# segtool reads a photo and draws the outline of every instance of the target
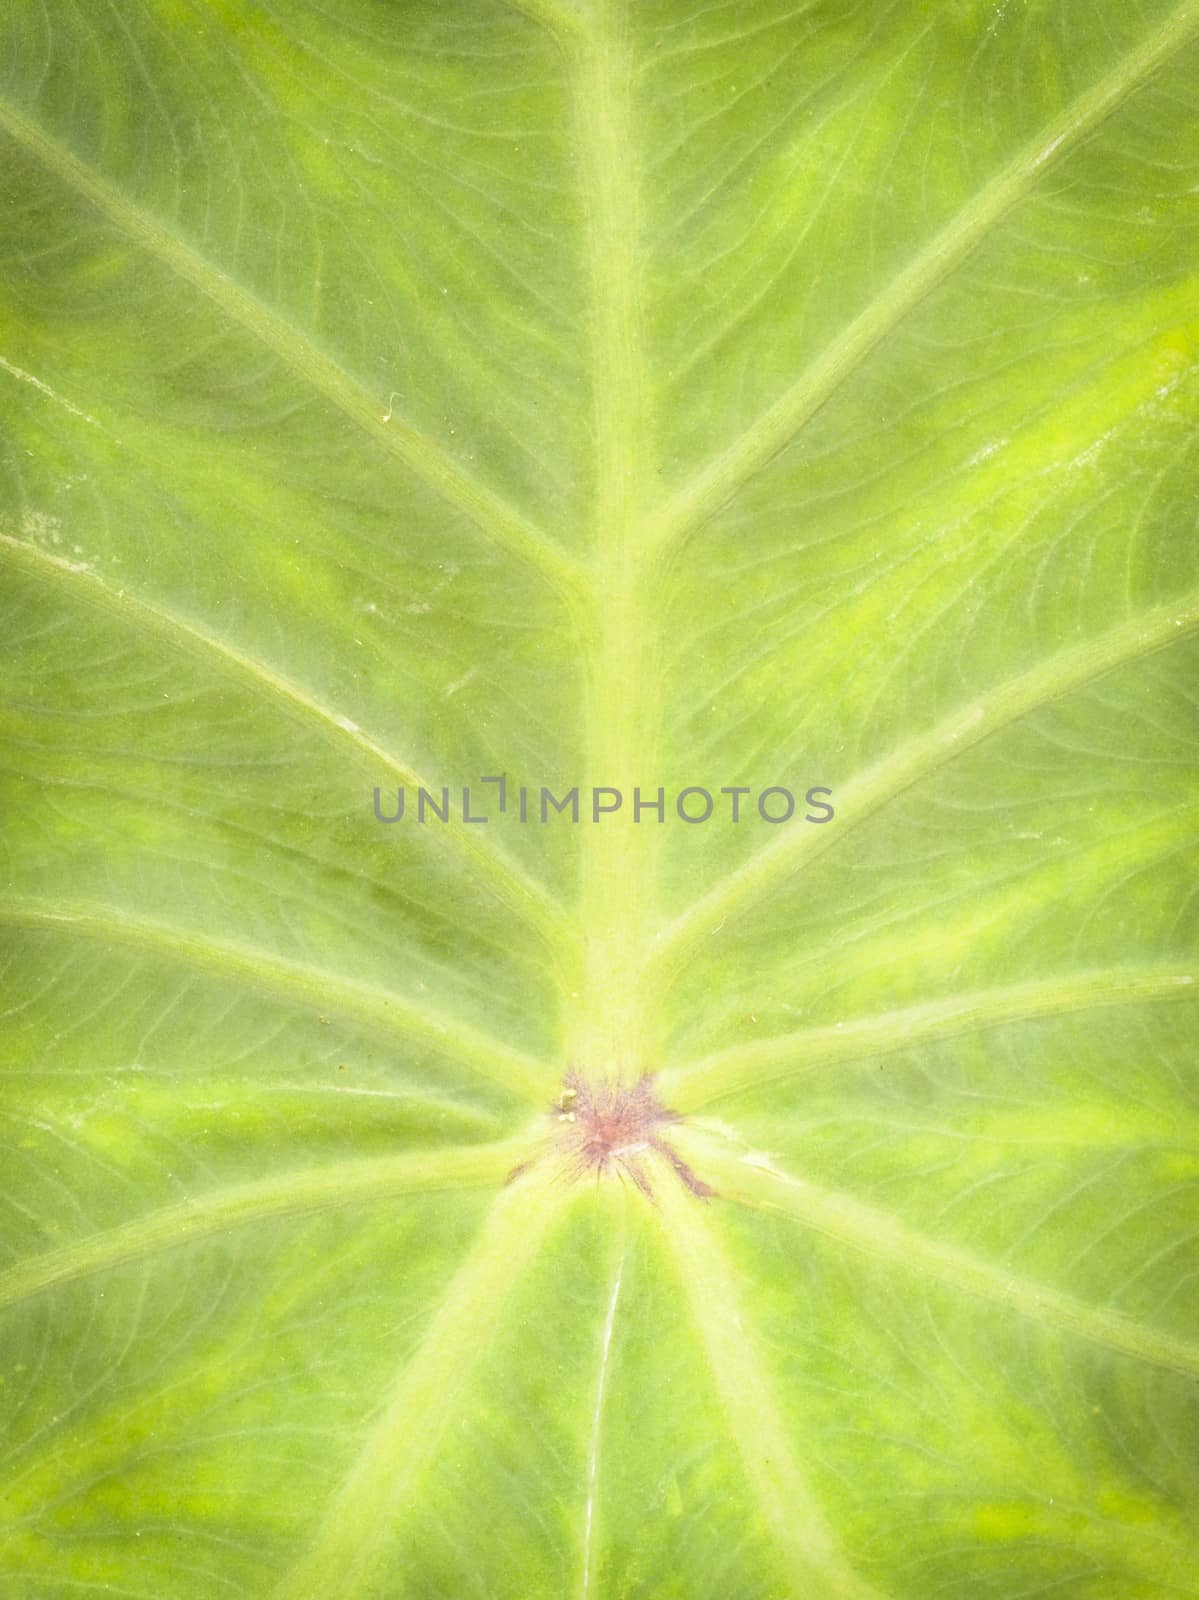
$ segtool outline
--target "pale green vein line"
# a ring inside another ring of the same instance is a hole
[[[1192,591],[1170,605],[1157,607],[1086,642],[1053,655],[1025,673],[988,690],[926,732],[917,736],[835,791],[836,819],[816,826],[799,820],[782,828],[773,843],[749,858],[665,927],[657,937],[653,957],[665,978],[706,935],[712,934],[805,865],[839,843],[883,805],[991,735],[1025,715],[1094,682],[1107,673],[1194,634],[1199,628],[1199,592]]]
[[[493,543],[521,558],[573,606],[578,599],[584,573],[578,562],[494,491],[477,481],[436,441],[396,416],[382,397],[371,393],[296,327],[174,233],[162,221],[120,192],[112,182],[11,104],[0,99],[0,127],[145,250],[195,286],[217,306],[274,352],[282,361],[465,516]]]
[[[598,0],[585,40],[573,49],[581,183],[586,201],[596,419],[596,538],[621,555],[632,537],[647,443],[649,388],[642,334],[640,248],[641,230],[636,130],[633,125],[629,0]]]
[[[19,381],[23,381],[54,402],[72,415],[94,427],[101,427],[97,420],[65,398],[50,386],[34,375],[7,361],[4,357],[0,356],[0,368]]]
[[[795,1596],[819,1595],[824,1600],[880,1600],[879,1592],[853,1570],[837,1541],[825,1513],[816,1500],[786,1427],[755,1341],[751,1317],[741,1305],[736,1274],[725,1257],[705,1209],[679,1184],[663,1183],[657,1210],[692,1322],[700,1334],[719,1397],[764,1520],[784,1556]]]
[[[1190,1377],[1199,1377],[1199,1346],[1193,1341],[1150,1326],[1124,1314],[1099,1308],[986,1262],[961,1249],[931,1240],[889,1215],[849,1196],[783,1173],[761,1156],[737,1156],[694,1131],[679,1140],[722,1197],[750,1206],[782,1212],[807,1227],[871,1255],[898,1263],[905,1271],[923,1275],[975,1297],[1001,1304],[1044,1326],[1065,1332],[1095,1345]]]
[[[586,207],[594,416],[594,493],[592,536],[596,577],[596,612],[586,654],[584,780],[588,785],[621,787],[627,793],[653,770],[658,721],[658,622],[645,593],[639,534],[651,450],[650,386],[645,357],[642,308],[639,143],[634,94],[633,4],[628,0],[595,0],[583,35],[571,48],[581,193]],[[576,1059],[625,1063],[634,1073],[645,1052],[646,1015],[638,1002],[644,940],[650,925],[657,839],[651,827],[635,826],[627,810],[583,835],[580,868],[580,920],[586,932],[582,1003],[573,1010],[570,1049]]]
[[[273,1177],[211,1191],[32,1257],[0,1273],[0,1308],[14,1305],[58,1286],[201,1241],[269,1218],[315,1214],[376,1200],[386,1200],[413,1193],[497,1186],[528,1151],[528,1140],[519,1138],[483,1145],[408,1153],[285,1172]]]
[[[1095,1009],[1199,998],[1199,986],[1193,973],[1130,967],[1084,972],[1043,981],[980,990],[882,1014],[760,1039],[664,1070],[659,1077],[659,1091],[666,1102],[687,1112],[724,1097],[795,1077],[810,1070],[900,1051],[918,1042],[958,1036],[1011,1023]]]
[[[580,15],[564,6],[558,4],[553,0],[508,0],[508,4],[515,10],[524,14],[539,24],[550,33],[560,36],[570,36],[579,32],[582,25]]]
[[[694,530],[778,454],[859,365],[935,287],[956,269],[1041,177],[1109,117],[1121,102],[1181,48],[1199,27],[1199,0],[1185,0],[1144,42],[1060,114],[1003,169],[972,197],[771,406],[661,509],[647,531],[647,548],[658,549]]]
[[[36,577],[70,585],[87,602],[115,615],[126,626],[156,634],[171,646],[224,671],[259,694],[271,695],[293,716],[315,723],[325,737],[338,746],[350,745],[374,767],[389,773],[408,789],[437,789],[408,763],[391,753],[350,719],[338,713],[273,668],[197,624],[105,580],[85,562],[76,562],[22,540],[0,533],[0,554]],[[487,829],[451,822],[432,831],[429,838],[466,858],[484,883],[518,915],[530,921],[551,948],[559,948],[571,931],[564,911],[546,889],[485,836]]]
[[[91,939],[109,945],[117,945],[184,965],[204,974],[239,982],[258,992],[299,1003],[313,1010],[354,1018],[388,1034],[429,1045],[486,1079],[535,1103],[543,1100],[556,1072],[552,1065],[537,1060],[462,1022],[369,983],[346,978],[260,950],[211,938],[199,932],[133,917],[102,905],[14,898],[0,901],[0,924]]]
[[[624,1220],[622,1215],[621,1246],[600,1339],[599,1364],[592,1414],[591,1434],[588,1453],[587,1492],[584,1517],[581,1594],[581,1600],[590,1600],[597,1591],[599,1572],[599,1546],[594,1534],[599,1484],[599,1471],[603,1414],[612,1341],[622,1284],[625,1262]]]
[[[557,1211],[551,1189],[531,1176],[506,1189],[496,1202],[468,1258],[451,1281],[417,1348],[404,1362],[376,1417],[370,1422],[358,1457],[327,1509],[313,1546],[276,1590],[277,1600],[351,1600],[371,1588],[396,1536],[397,1524],[418,1493],[420,1478],[432,1462],[481,1358],[493,1348],[495,1327],[505,1301],[531,1263]],[[404,1593],[402,1582],[389,1592]]]

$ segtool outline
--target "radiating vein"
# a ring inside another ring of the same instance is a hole
[[[737,1155],[703,1138],[693,1133],[688,1145],[701,1168],[723,1197],[750,1206],[778,1211],[814,1230],[877,1257],[896,1262],[906,1272],[923,1275],[975,1297],[1001,1304],[1036,1322],[1141,1361],[1193,1377],[1199,1377],[1199,1342],[1148,1325],[1124,1314],[1100,1308],[982,1260],[964,1250],[928,1238],[887,1213],[849,1196],[783,1173],[761,1155]]]
[[[662,1232],[675,1259],[678,1280],[693,1323],[700,1335],[720,1400],[763,1517],[787,1562],[795,1596],[819,1595],[824,1600],[880,1600],[879,1592],[855,1572],[836,1540],[831,1525],[813,1493],[797,1447],[783,1425],[771,1382],[756,1346],[751,1319],[741,1304],[736,1274],[725,1257],[707,1213],[681,1185],[663,1183],[659,1196]]]
[[[384,396],[373,394],[300,330],[173,231],[163,221],[125,195],[111,181],[14,106],[0,98],[0,127],[142,248],[193,285],[279,357],[289,367],[464,515],[493,543],[521,558],[569,602],[577,600],[582,575],[578,562],[497,493],[477,480],[440,443],[394,414]]]
[[[1012,1023],[1105,1007],[1128,1006],[1199,998],[1199,978],[1192,972],[1132,967],[1119,967],[969,992],[920,1005],[752,1041],[662,1071],[657,1082],[665,1102],[686,1112],[726,1096],[795,1077],[814,1069],[899,1051],[921,1041],[944,1039]]]
[[[0,898],[0,924],[85,938],[142,952],[315,1010],[350,1017],[386,1034],[430,1046],[489,1081],[530,1100],[541,1101],[554,1079],[554,1068],[457,1019],[374,984],[328,972],[272,953],[210,936],[202,932],[136,917],[113,908],[80,902]]]
[[[924,733],[914,737],[836,791],[837,818],[831,823],[815,827],[800,820],[781,829],[775,840],[730,873],[659,933],[654,950],[654,960],[667,976],[705,935],[712,934],[781,884],[799,868],[838,844],[881,806],[1015,720],[1093,682],[1113,670],[1193,635],[1199,628],[1199,592],[1191,591],[1172,604],[1156,607],[1080,645],[1058,652],[1024,673],[987,690]]]
[[[505,1176],[528,1150],[528,1140],[520,1138],[482,1145],[422,1151],[289,1171],[258,1181],[212,1190],[22,1261],[0,1274],[0,1309],[31,1298],[52,1288],[275,1217],[314,1214],[376,1200],[386,1200],[407,1194],[503,1185]]]
[[[598,1546],[594,1536],[595,1513],[597,1504],[602,1423],[610,1353],[625,1264],[624,1245],[622,1229],[622,1246],[609,1298],[600,1341],[599,1363],[592,1414],[591,1433],[588,1452],[587,1491],[585,1508],[581,1592],[582,1600],[590,1600],[598,1591]]]
[[[428,779],[350,720],[266,663],[170,609],[135,596],[129,588],[108,582],[85,563],[74,561],[0,532],[0,555],[38,578],[69,586],[85,601],[116,616],[124,624],[164,639],[170,646],[219,669],[259,695],[271,696],[291,715],[315,725],[334,746],[354,748],[376,771],[383,770],[413,791],[422,787],[435,792]],[[569,926],[562,908],[546,889],[487,837],[487,829],[452,823],[433,832],[433,840],[467,859],[483,883],[517,914],[530,922],[552,946],[568,937]]]
[[[913,308],[962,263],[1051,166],[1057,164],[1194,35],[1199,26],[1199,0],[1184,0],[1147,39],[1090,89],[1081,94],[969,200],[916,256],[879,290],[871,302],[749,428],[721,452],[663,507],[647,531],[647,548],[659,548],[686,535],[716,511],[777,454]]]
[[[434,1459],[478,1362],[489,1351],[504,1303],[529,1266],[557,1213],[551,1189],[530,1175],[507,1188],[496,1201],[471,1252],[450,1283],[416,1350],[404,1361],[376,1417],[368,1424],[358,1456],[324,1515],[312,1546],[276,1590],[276,1600],[354,1600],[371,1586],[396,1536],[398,1519],[415,1498],[422,1475]]]

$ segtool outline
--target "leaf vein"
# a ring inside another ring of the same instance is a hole
[[[135,596],[127,587],[117,589],[82,562],[75,562],[0,532],[0,553],[37,578],[54,580],[73,586],[87,601],[117,616],[122,622],[154,633],[175,648],[214,664],[260,694],[268,694],[300,718],[314,722],[334,744],[348,744],[412,789],[434,787],[412,765],[395,755],[357,725],[263,661],[161,605]],[[517,914],[529,921],[550,944],[567,936],[568,925],[562,908],[543,886],[473,828],[452,824],[433,836],[468,859],[488,885]]]
[[[860,365],[935,288],[958,268],[1052,165],[1056,165],[1117,109],[1118,105],[1186,43],[1199,25],[1198,0],[1184,0],[1148,38],[1091,88],[1081,94],[974,195],[896,275],[771,405],[662,507],[646,529],[650,554],[694,531],[753,479],[797,434]]]
[[[296,373],[460,512],[491,542],[524,560],[573,608],[578,602],[585,574],[578,561],[494,490],[472,476],[439,442],[404,420],[289,321],[167,227],[165,223],[123,194],[111,181],[12,104],[0,98],[0,128],[152,256],[197,288],[222,311],[253,335]]]
[[[344,1162],[293,1171],[254,1182],[217,1189],[28,1258],[0,1273],[0,1308],[10,1307],[62,1285],[185,1246],[270,1217],[322,1213],[372,1200],[419,1192],[498,1186],[527,1147],[527,1140],[518,1139],[488,1144]]]
[[[824,1188],[784,1172],[762,1157],[736,1156],[705,1143],[703,1155],[696,1157],[719,1185],[721,1194],[748,1206],[780,1212],[807,1227],[872,1255],[893,1262],[978,1298],[1005,1305],[1033,1321],[1073,1335],[1097,1346],[1191,1377],[1199,1377],[1199,1346],[1192,1340],[1150,1326],[1126,1314],[1093,1306],[1078,1298],[986,1262],[964,1250],[938,1242],[903,1224],[894,1216],[863,1203],[848,1194]]]
[[[837,820],[817,830],[800,820],[785,827],[777,839],[727,875],[658,933],[653,958],[662,978],[668,978],[689,950],[776,886],[798,868],[844,840],[850,832],[890,801],[985,739],[1024,716],[1086,686],[1122,666],[1199,632],[1199,592],[1190,591],[1171,604],[1157,607],[1090,640],[1055,653],[1026,672],[986,690],[922,734],[914,737],[837,790]]]
[[[348,1015],[387,1033],[422,1042],[470,1067],[477,1075],[538,1102],[553,1081],[553,1067],[510,1046],[476,1028],[372,984],[325,972],[300,962],[232,942],[213,939],[197,931],[124,915],[102,905],[11,898],[0,901],[0,924],[37,931],[49,931],[124,946],[183,964],[199,971],[244,983],[256,991],[298,1002],[311,1009]]]
[[[1193,972],[1128,967],[1081,973],[1043,981],[980,990],[889,1012],[752,1041],[663,1071],[660,1090],[668,1102],[690,1110],[731,1095],[788,1079],[811,1070],[904,1050],[917,1042],[954,1037],[1013,1023],[1101,1008],[1199,998],[1199,981]]]

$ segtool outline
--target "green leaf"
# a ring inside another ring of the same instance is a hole
[[[0,23],[0,304],[3,851],[0,1352],[0,1592],[9,1600],[115,1595],[166,1600],[1151,1600],[1199,1594],[1199,1179],[1196,669],[1199,662],[1199,0],[709,0],[56,0],[11,0]]]

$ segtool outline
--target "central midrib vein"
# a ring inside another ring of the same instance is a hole
[[[645,1068],[649,1042],[638,992],[648,928],[653,918],[655,822],[652,812],[635,822],[632,793],[637,784],[656,791],[652,770],[656,723],[654,656],[640,548],[650,433],[648,386],[642,341],[639,274],[639,208],[632,102],[633,65],[628,40],[629,0],[604,0],[572,48],[582,188],[588,203],[586,247],[590,272],[594,417],[594,614],[585,654],[584,768],[581,804],[588,806],[595,786],[621,791],[621,810],[594,823],[585,809],[580,824],[580,903],[584,941],[582,987],[567,1027],[571,1063],[593,1076],[636,1076]]]

